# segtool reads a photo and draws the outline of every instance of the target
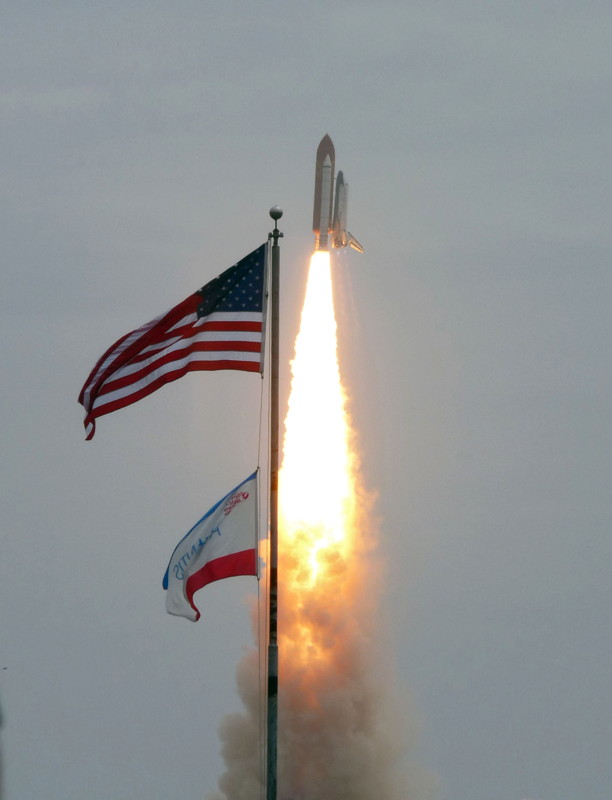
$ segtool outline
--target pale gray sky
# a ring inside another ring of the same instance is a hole
[[[310,229],[315,150],[327,131],[351,188],[348,223],[367,253],[341,255],[341,350],[368,486],[377,491],[387,578],[383,609],[393,635],[382,657],[395,662],[401,692],[412,696],[410,757],[437,776],[439,800],[609,800],[612,782],[611,583],[611,324],[612,8],[605,2],[230,2],[23,2],[3,8],[0,30],[2,313],[2,514],[0,660],[2,800],[113,800],[204,797],[222,772],[216,725],[227,711],[238,707],[234,669],[251,638],[247,601],[254,588],[249,578],[208,587],[200,596],[201,622],[195,625],[165,615],[161,578],[174,544],[210,505],[252,471],[257,432],[257,390],[250,375],[190,375],[145,401],[101,420],[94,441],[85,444],[77,393],[98,356],[118,337],[174,304],[262,242],[270,229],[268,208],[283,206],[283,402],[312,241]]]

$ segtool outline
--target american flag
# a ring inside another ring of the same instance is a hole
[[[94,437],[96,418],[134,403],[164,385],[181,377],[190,371],[227,369],[260,372],[263,364],[263,320],[265,289],[264,281],[267,247],[264,243],[258,248],[169,311],[122,337],[104,353],[90,374],[79,395],[79,402],[84,406],[86,414],[84,423],[88,440]]]

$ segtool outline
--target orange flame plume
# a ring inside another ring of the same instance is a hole
[[[337,357],[337,337],[329,253],[321,251],[312,255],[299,335],[296,344],[279,487],[280,551],[279,649],[280,654],[279,797],[303,800],[314,798],[369,798],[385,796],[379,774],[381,764],[389,765],[390,743],[376,731],[379,689],[375,669],[376,652],[370,645],[372,601],[376,579],[372,560],[364,559],[373,533],[367,530],[351,431]]]
[[[389,697],[389,660],[381,648],[375,549],[377,535],[360,482],[357,459],[340,376],[329,253],[320,250],[312,255],[305,300],[292,368],[292,380],[279,481],[279,646],[280,666],[279,685],[278,800],[409,800],[416,796],[397,768],[405,746],[396,709],[398,699]],[[250,715],[227,717],[221,731],[227,768],[219,783],[223,794],[215,794],[213,800],[254,800],[261,785],[256,756],[259,713],[256,689],[256,656],[245,659],[238,669],[239,690]]]
[[[312,591],[327,582],[330,560],[347,557],[350,550],[350,531],[355,501],[353,470],[354,460],[349,450],[349,425],[345,411],[345,395],[341,384],[336,351],[336,325],[334,315],[329,252],[316,252],[312,257],[305,300],[292,368],[293,377],[287,417],[282,468],[280,477],[279,508],[284,551],[293,554],[288,564],[300,563],[297,572],[291,569],[290,588]]]

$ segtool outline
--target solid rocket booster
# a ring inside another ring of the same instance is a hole
[[[331,138],[326,134],[319,144],[317,151],[315,173],[315,185],[313,215],[313,230],[315,234],[315,250],[329,250],[330,246],[337,248],[349,245],[359,252],[363,252],[363,248],[346,228],[348,185],[344,180],[343,173],[339,172],[336,180],[335,203],[334,199],[335,151]]]

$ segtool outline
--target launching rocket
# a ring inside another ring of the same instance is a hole
[[[335,182],[335,198],[334,196],[335,150],[331,138],[326,134],[321,141],[317,150],[315,174],[315,184],[313,218],[313,230],[315,234],[315,250],[329,250],[330,246],[336,248],[344,247],[348,245],[362,253],[363,248],[347,229],[347,213],[348,185],[344,180],[343,172],[339,172]]]

